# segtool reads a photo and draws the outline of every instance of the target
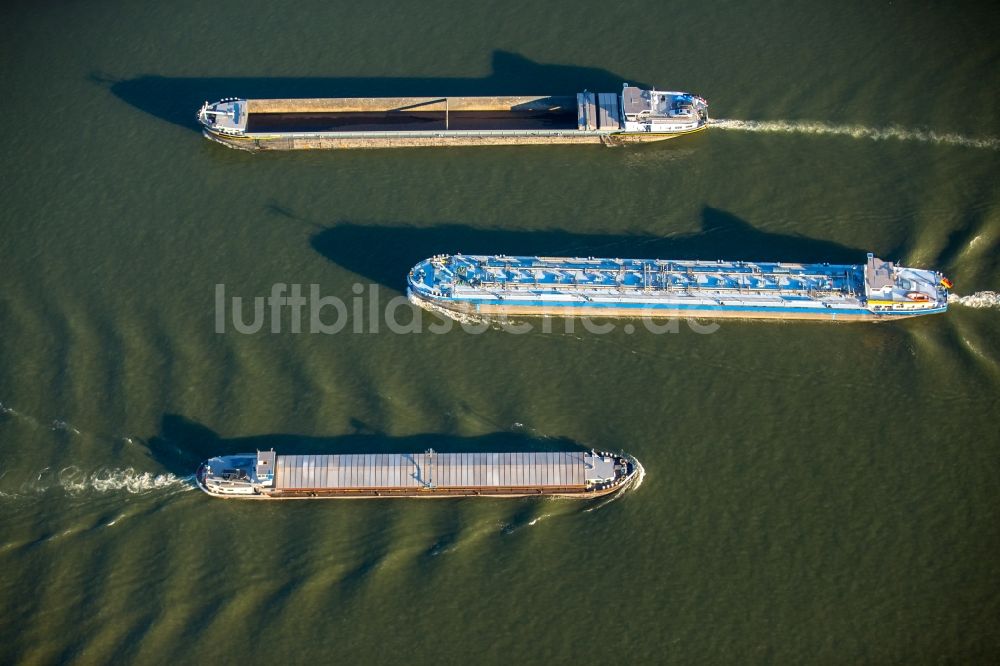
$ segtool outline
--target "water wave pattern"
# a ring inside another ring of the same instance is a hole
[[[859,139],[912,141],[943,145],[949,145],[990,150],[1000,150],[1000,138],[992,137],[969,137],[954,133],[941,133],[928,130],[912,129],[895,126],[881,128],[858,125],[837,125],[819,121],[768,121],[725,119],[714,119],[709,122],[711,127],[719,129],[754,132],[794,134],[807,134],[845,136]]]
[[[0,402],[0,416],[7,415],[29,425],[34,428],[45,428],[53,432],[63,432],[93,440],[112,442],[123,442],[129,445],[136,445],[140,438],[129,435],[118,435],[83,431],[67,421],[57,418],[47,422],[43,419],[24,413],[5,403]]]
[[[1000,309],[1000,292],[990,291],[984,291],[965,296],[954,294],[949,294],[948,300],[949,304],[955,304],[973,308],[982,309],[991,308]]]
[[[68,432],[75,435],[81,435],[82,432],[67,422],[62,420],[57,419],[52,422],[50,429],[53,431],[61,431]]]
[[[543,513],[527,521],[518,523],[508,523],[504,522],[500,523],[500,532],[505,535],[510,535],[523,529],[529,527],[533,527],[543,520],[552,517],[557,514],[551,513]]]

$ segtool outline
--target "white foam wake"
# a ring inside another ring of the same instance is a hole
[[[973,308],[996,308],[1000,309],[1000,293],[992,291],[982,291],[966,296],[962,296],[954,294],[949,294],[948,300],[949,304],[956,304]]]
[[[492,323],[489,317],[481,315],[469,313],[462,313],[439,306],[436,304],[410,294],[408,297],[409,302],[415,306],[438,315],[444,319],[450,319],[464,325],[475,326],[487,326]]]
[[[1000,150],[1000,139],[993,137],[974,138],[954,133],[942,133],[926,130],[910,129],[894,126],[880,128],[857,125],[836,125],[818,121],[767,121],[724,119],[714,119],[709,122],[711,127],[724,130],[773,133],[808,134],[846,136],[859,139],[916,141],[920,142],[992,150]]]
[[[629,492],[636,492],[642,484],[646,474],[645,470],[639,461],[633,458],[632,461],[635,465],[637,469],[636,471],[634,480],[630,482],[630,485],[628,489]]]
[[[114,492],[124,492],[132,494],[144,494],[156,491],[169,490],[188,490],[193,488],[193,476],[181,477],[171,474],[156,474],[149,472],[138,472],[132,468],[118,469],[103,469],[96,472],[87,473],[75,467],[67,467],[58,474],[59,485],[67,492],[76,495],[91,492],[105,493]]]

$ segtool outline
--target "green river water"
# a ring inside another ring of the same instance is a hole
[[[1000,310],[987,293],[1000,288],[999,12],[985,3],[859,2],[420,2],[102,2],[6,2],[0,11],[2,107],[8,122],[0,171],[0,663],[361,663],[453,664],[648,663],[993,663],[1000,652],[1000,335]],[[964,301],[942,315],[883,324],[725,322],[713,333],[616,328],[602,335],[554,320],[551,331],[434,334],[425,312],[420,333],[372,332],[371,289],[383,305],[402,293],[409,266],[431,253],[460,252],[861,262],[865,252],[949,274]],[[623,81],[701,93],[722,123],[694,136],[638,147],[566,146],[246,154],[203,140],[193,117],[201,102],[227,96],[482,95],[617,91]],[[212,500],[191,486],[192,470],[206,456],[274,446],[280,452],[522,450],[565,446],[627,450],[646,467],[642,485],[610,502],[487,499],[248,503]],[[352,305],[358,286],[362,317],[334,335],[293,331],[287,312],[277,331],[216,333],[216,284],[244,300],[268,295],[274,283],[311,285]]]

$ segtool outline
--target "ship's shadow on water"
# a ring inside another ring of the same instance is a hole
[[[160,119],[194,130],[201,130],[195,119],[196,110],[206,101],[215,101],[224,97],[263,98],[450,96],[531,95],[574,94],[584,90],[613,92],[619,90],[624,82],[649,88],[647,83],[624,78],[602,69],[565,65],[538,63],[517,54],[499,50],[492,53],[492,74],[477,78],[341,77],[168,77],[151,74],[128,79],[118,79],[111,73],[93,72],[88,76],[94,83],[107,86],[114,95],[133,106]]]
[[[460,436],[440,434],[420,434],[405,436],[393,436],[382,434],[355,420],[351,424],[354,432],[330,437],[277,433],[225,438],[203,425],[176,414],[167,414],[163,417],[159,433],[145,441],[150,456],[169,472],[179,475],[190,475],[200,462],[217,455],[226,455],[272,449],[283,455],[316,454],[342,454],[419,453],[431,448],[438,452],[546,452],[588,450],[584,447],[566,438],[540,438],[514,432],[499,432],[476,436]]]
[[[368,225],[344,222],[325,228],[313,235],[311,242],[314,249],[329,260],[369,280],[400,291],[404,290],[408,270],[423,258],[444,253],[643,258],[850,263],[863,263],[866,250],[819,239],[761,231],[736,216],[715,208],[705,207],[702,212],[702,228],[698,232],[667,237],[637,234],[588,234],[557,230],[529,230],[482,229],[460,224],[446,224],[430,227],[391,225]],[[279,206],[271,206],[268,212],[303,221]]]

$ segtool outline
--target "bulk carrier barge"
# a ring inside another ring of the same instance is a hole
[[[414,304],[459,319],[469,315],[539,315],[642,317],[706,317],[878,321],[946,312],[951,282],[938,272],[898,266],[869,255],[865,264],[853,265],[630,259],[441,255],[422,261],[409,272],[407,294]]]
[[[225,99],[213,104],[206,102],[196,114],[206,137],[230,147],[252,151],[275,150],[523,144],[618,143],[658,141],[705,129],[708,123],[707,101],[694,94],[672,91],[645,90],[626,84],[620,94],[583,92],[573,96],[415,97],[385,98]]]
[[[578,498],[595,498],[620,491],[632,484],[639,475],[641,466],[630,456],[605,452],[440,453],[430,449],[422,453],[400,454],[317,455],[277,455],[274,450],[210,458],[198,468],[195,477],[199,489],[215,497],[255,499],[415,497],[444,497],[469,496],[514,497],[541,495]]]

